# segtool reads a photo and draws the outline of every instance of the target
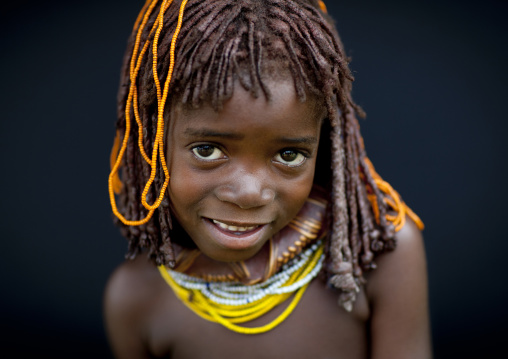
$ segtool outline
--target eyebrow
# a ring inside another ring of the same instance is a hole
[[[187,128],[184,132],[185,135],[191,137],[214,138],[225,138],[237,140],[240,140],[244,138],[244,135],[232,132],[220,132],[210,129],[201,129]],[[302,137],[280,137],[276,139],[276,141],[284,143],[296,145],[297,144],[302,144],[313,145],[318,143],[317,137],[312,136],[306,136]]]
[[[199,129],[187,128],[184,132],[185,135],[195,137],[205,137],[209,138],[210,137],[227,138],[239,140],[243,138],[244,136],[242,135],[230,132],[219,132],[214,130],[206,129]]]
[[[318,142],[317,138],[313,136],[306,136],[304,137],[295,137],[297,138],[289,137],[283,137],[277,138],[277,142],[278,141],[290,144],[305,144],[310,145],[317,144]]]

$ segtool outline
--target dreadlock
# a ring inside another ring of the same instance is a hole
[[[322,100],[326,108],[328,121],[323,130],[328,132],[320,146],[328,148],[329,154],[322,155],[329,163],[316,166],[316,181],[326,180],[331,190],[329,210],[329,235],[326,248],[327,264],[325,270],[330,286],[341,290],[339,301],[346,309],[350,309],[362,282],[364,271],[375,268],[374,256],[395,246],[394,234],[404,225],[406,213],[422,228],[421,220],[400,200],[400,196],[376,173],[367,157],[356,116],[364,116],[363,110],[352,101],[351,92],[353,77],[348,67],[349,60],[323,2],[316,0],[256,0],[177,1],[181,6],[171,5],[171,1],[148,0],[137,19],[125,56],[118,99],[117,135],[111,159],[113,170],[110,177],[110,195],[119,226],[129,242],[128,257],[132,258],[145,247],[150,257],[157,265],[175,265],[170,236],[172,226],[169,199],[164,194],[169,179],[162,148],[163,119],[170,122],[169,112],[164,106],[167,97],[168,106],[188,106],[194,108],[208,102],[218,111],[224,102],[232,97],[235,84],[239,84],[255,97],[262,95],[269,100],[271,95],[267,82],[274,73],[286,71],[293,80],[296,93],[301,102],[310,94]],[[138,131],[130,131],[130,118],[136,118]],[[119,194],[117,210],[113,191]],[[164,91],[158,79],[166,79]],[[145,149],[154,151],[150,160]],[[121,167],[121,182],[117,173]]]

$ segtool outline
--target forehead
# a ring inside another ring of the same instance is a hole
[[[189,132],[188,128],[211,127],[223,127],[243,129],[252,131],[261,130],[279,131],[283,130],[287,133],[296,132],[305,128],[314,130],[321,127],[322,120],[325,115],[321,101],[310,95],[305,101],[301,101],[296,94],[293,81],[289,80],[280,80],[267,82],[270,93],[270,98],[261,94],[256,98],[250,91],[246,90],[237,82],[232,97],[224,102],[219,110],[215,110],[212,106],[205,103],[195,110],[187,107],[181,107],[175,111],[171,127],[175,130],[185,131]]]

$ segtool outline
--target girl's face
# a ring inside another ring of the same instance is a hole
[[[312,187],[322,118],[322,111],[314,100],[310,99],[303,103],[298,100],[292,82],[288,81],[275,82],[271,84],[272,100],[268,102],[263,95],[256,99],[237,84],[233,97],[224,103],[223,109],[217,112],[207,105],[195,110],[183,110],[178,108],[173,111],[169,130],[167,156],[171,177],[168,189],[175,217],[201,251],[210,258],[220,261],[237,261],[249,258],[256,254],[267,240],[284,227],[295,217],[307,198]]]

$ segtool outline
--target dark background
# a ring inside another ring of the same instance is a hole
[[[361,123],[369,154],[381,175],[393,185],[426,223],[425,235],[429,269],[431,315],[435,358],[492,358],[507,353],[508,294],[505,265],[508,248],[506,224],[507,182],[506,157],[508,56],[506,19],[508,6],[504,1],[327,1],[347,49],[357,81],[354,90],[355,99],[368,112],[368,118]],[[114,133],[116,91],[123,49],[142,0],[92,1],[18,1],[3,5],[0,24],[1,173],[2,200],[0,204],[1,232],[0,270],[1,276],[0,319],[3,330],[0,357],[12,357],[110,357],[102,323],[101,297],[108,276],[122,260],[127,244],[112,224],[107,192],[108,159]]]

